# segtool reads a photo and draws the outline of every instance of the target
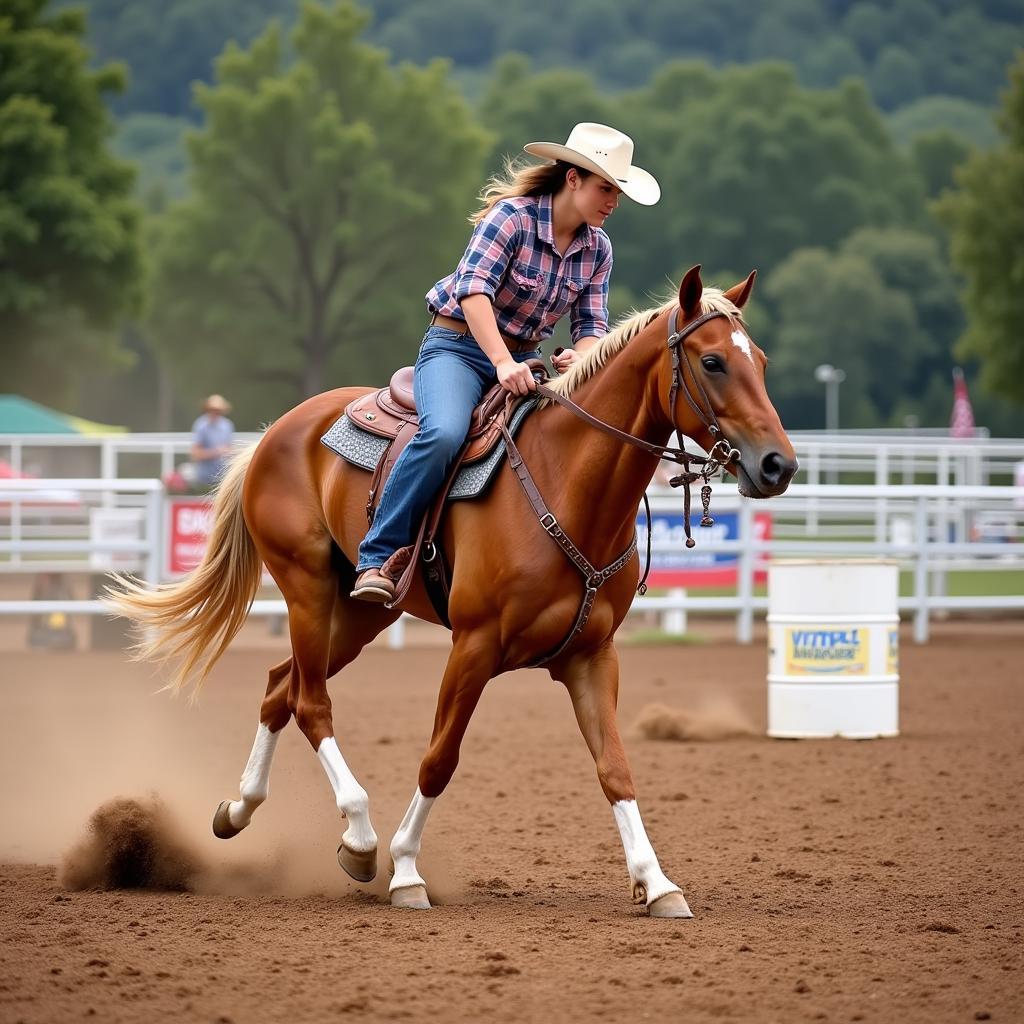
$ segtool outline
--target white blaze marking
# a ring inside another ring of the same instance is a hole
[[[750,341],[745,334],[738,330],[732,332],[731,337],[733,344],[742,351],[753,364],[753,359],[750,346]]]

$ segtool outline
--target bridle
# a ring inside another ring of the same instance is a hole
[[[593,416],[566,397],[541,383],[537,384],[537,393],[563,406],[588,423],[623,442],[681,466],[682,472],[668,480],[671,487],[684,486],[684,529],[687,549],[695,545],[690,529],[691,485],[701,479],[702,527],[711,527],[715,521],[710,517],[711,476],[741,458],[741,453],[723,434],[706,390],[695,371],[685,346],[686,339],[711,320],[729,317],[724,312],[712,311],[703,314],[682,327],[678,327],[681,310],[677,305],[669,316],[667,344],[672,356],[672,379],[668,405],[678,442],[678,448],[653,444],[618,429]],[[681,392],[701,423],[711,435],[714,442],[707,456],[686,451],[684,438],[675,415],[676,403]],[[644,499],[649,523],[650,516],[648,500],[645,492]],[[696,398],[687,379],[687,372],[697,393]]]
[[[714,473],[740,459],[742,454],[723,434],[708,395],[693,367],[685,347],[686,338],[710,320],[721,317],[728,319],[725,313],[718,311],[705,313],[680,329],[678,323],[681,310],[677,307],[669,319],[668,346],[672,355],[673,371],[669,400],[669,407],[679,445],[680,462],[683,466],[683,472],[668,481],[672,487],[684,486],[684,526],[687,548],[695,546],[689,529],[690,507],[690,485],[700,479],[704,481],[701,489],[702,507],[701,527],[713,526],[713,520],[709,514],[711,490],[709,479]],[[675,409],[679,390],[683,393],[692,409],[711,435],[714,443],[707,457],[686,452],[684,438],[675,416]],[[689,371],[689,375],[699,393],[703,406],[695,400],[682,369],[684,365]],[[696,472],[690,470],[691,461],[703,467]]]
[[[668,346],[672,354],[672,381],[669,398],[669,410],[679,442],[678,448],[653,444],[619,429],[593,416],[574,402],[541,382],[537,382],[536,393],[562,406],[584,421],[607,434],[648,453],[681,466],[683,471],[668,481],[672,487],[684,486],[684,527],[687,549],[695,545],[690,530],[691,484],[703,479],[701,491],[703,514],[700,525],[709,528],[714,522],[709,513],[711,490],[709,479],[715,472],[740,458],[741,454],[723,435],[706,391],[695,373],[685,346],[686,339],[707,322],[727,314],[716,311],[703,314],[680,329],[678,325],[680,311],[677,306],[669,319]],[[501,425],[508,461],[542,527],[582,575],[585,590],[576,618],[569,632],[557,647],[523,667],[537,667],[559,656],[585,628],[599,588],[629,563],[637,547],[636,531],[629,546],[612,562],[600,569],[593,565],[565,532],[545,501],[512,437],[506,416]],[[707,457],[686,451],[684,437],[675,419],[675,408],[680,391],[715,441]],[[644,504],[648,523],[646,567],[636,590],[644,594],[651,561],[650,505],[645,491]],[[508,394],[506,401],[509,411],[516,398]],[[687,379],[687,370],[697,393],[696,398]]]

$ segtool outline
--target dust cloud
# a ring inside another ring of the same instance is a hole
[[[201,868],[199,855],[187,846],[163,804],[156,797],[143,801],[119,798],[112,800],[98,808],[89,819],[86,836],[65,854],[58,875],[59,884],[70,890],[95,889],[148,889],[178,891],[190,891]]]
[[[250,851],[246,860],[228,860],[205,855],[159,796],[153,794],[143,799],[120,797],[107,801],[90,816],[84,835],[61,857],[57,882],[67,890],[99,889],[103,890],[126,889],[191,892],[232,896],[276,895],[296,898],[309,895],[340,894],[352,885],[331,856],[322,849],[279,848],[268,852]],[[378,882],[369,886],[370,890],[380,887]]]
[[[649,704],[642,709],[634,722],[633,731],[639,738],[664,741],[707,741],[711,742],[756,735],[753,723],[738,707],[724,699],[709,700],[692,710],[675,709],[661,704]]]

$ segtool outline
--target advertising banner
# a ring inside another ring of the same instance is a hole
[[[168,500],[165,519],[168,541],[166,548],[166,575],[172,577],[184,575],[192,570],[202,561],[212,523],[212,503],[200,497],[175,497]]]
[[[739,539],[740,516],[738,511],[714,513],[715,524],[708,528],[700,528],[700,513],[691,513],[691,532],[697,543],[696,548],[686,549],[683,514],[652,514],[652,541],[656,544],[669,544],[674,549],[652,553],[652,569],[647,584],[652,587],[734,586],[737,582],[739,553],[716,553],[707,549],[711,542]],[[771,518],[768,512],[757,512],[753,518],[754,537],[759,541],[771,537]],[[646,519],[641,513],[637,518],[638,546],[642,559],[646,544]],[[766,579],[767,565],[766,556],[759,555],[755,567],[755,581],[762,582]]]

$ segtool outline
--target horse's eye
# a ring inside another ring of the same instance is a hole
[[[725,367],[719,356],[715,355],[709,355],[702,357],[701,362],[704,369],[711,373],[725,373]]]

